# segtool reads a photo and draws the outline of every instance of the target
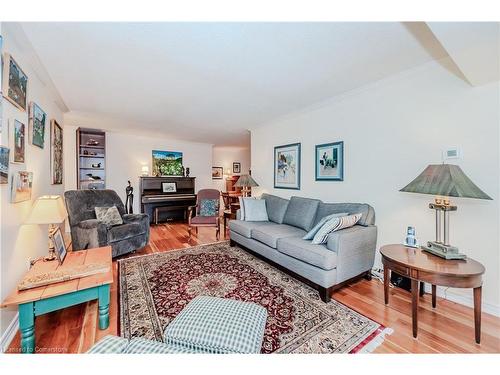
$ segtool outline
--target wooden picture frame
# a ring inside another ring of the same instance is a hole
[[[223,179],[224,171],[223,172],[223,167],[212,167],[212,179],[215,180],[219,180]]]
[[[343,181],[344,177],[344,141],[337,142],[315,145],[315,181]]]
[[[63,183],[63,168],[64,170],[63,161],[63,132],[62,128],[55,119],[51,119],[50,142],[50,154],[51,180],[53,185],[58,185]]]
[[[26,159],[26,128],[25,124],[20,121],[16,119],[14,120],[13,133],[12,158],[12,163],[17,164],[24,164]]]
[[[242,173],[241,172],[241,163],[239,162],[233,162],[233,169],[232,167],[233,173],[238,174]]]
[[[30,102],[29,109],[29,133],[30,143],[34,146],[44,149],[45,134],[47,114],[43,111],[41,107],[34,102]]]
[[[51,238],[54,247],[54,251],[59,262],[59,264],[62,264],[67,254],[67,250],[65,244],[61,231],[59,227],[57,227],[55,231],[52,233]]]
[[[25,112],[27,108],[28,77],[10,54],[4,53],[3,75],[2,88],[2,94],[8,101],[20,110]]]
[[[274,147],[274,188],[300,190],[301,170],[301,143],[293,143]]]
[[[8,147],[0,146],[0,185],[8,184],[9,180],[9,170],[10,154],[10,150]]]
[[[162,192],[165,193],[173,193],[177,192],[177,186],[176,182],[162,182]]]

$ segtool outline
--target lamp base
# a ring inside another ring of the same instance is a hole
[[[43,258],[44,263],[45,262],[48,261],[52,261],[57,259],[54,248],[50,248],[49,250],[49,254]]]
[[[447,245],[433,241],[428,241],[426,246],[424,245],[421,246],[422,249],[432,254],[448,260],[455,259],[466,259],[466,255],[459,253],[458,248],[453,246]]]

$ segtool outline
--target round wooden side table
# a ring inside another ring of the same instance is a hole
[[[431,254],[420,249],[397,244],[383,246],[380,250],[384,271],[384,294],[385,304],[389,304],[389,291],[390,271],[394,271],[411,279],[412,307],[412,315],[413,337],[417,338],[418,325],[417,316],[419,292],[418,285],[419,281],[430,283],[432,287],[432,307],[436,308],[436,285],[458,288],[473,288],[474,304],[475,337],[476,343],[480,344],[481,328],[481,307],[482,279],[485,269],[482,264],[470,258],[463,260],[447,260]]]

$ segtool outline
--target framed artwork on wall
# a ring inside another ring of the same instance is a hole
[[[27,92],[28,78],[26,75],[10,54],[6,53],[4,55],[3,79],[2,86],[2,92],[5,98],[20,110],[26,111],[27,107]]]
[[[153,175],[156,176],[183,176],[183,152],[165,151],[153,150],[152,155],[153,163],[152,161]]]
[[[31,199],[33,178],[33,172],[19,171],[14,173],[12,177],[11,196],[11,203],[16,203],[29,200]]]
[[[26,152],[25,143],[26,130],[24,124],[17,120],[14,120],[14,134],[13,138],[14,142],[13,153],[13,163],[17,163],[20,164],[25,163],[25,150]]]
[[[163,193],[173,193],[177,192],[176,185],[176,183],[174,182],[162,182],[162,189]]]
[[[284,145],[274,147],[274,188],[291,189],[300,190],[301,152],[301,144],[299,143]]]
[[[223,167],[212,167],[212,179],[223,179]]]
[[[46,120],[47,114],[35,103],[31,101],[29,108],[29,128],[30,138],[31,144],[40,148],[44,149],[45,127]]]
[[[318,145],[315,146],[315,177],[316,181],[343,181],[344,169],[344,144],[343,141]]]
[[[10,149],[6,147],[0,146],[0,184],[8,184],[9,168],[9,159]]]
[[[239,162],[233,162],[233,173],[239,173],[237,174],[241,173],[241,163]]]
[[[62,128],[55,119],[51,119],[51,134],[50,138],[51,156],[51,166],[52,184],[63,184],[63,132]]]

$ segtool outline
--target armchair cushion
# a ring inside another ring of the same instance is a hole
[[[123,224],[123,220],[116,206],[109,207],[95,207],[95,211],[97,220],[104,222],[108,226],[120,225]]]
[[[108,229],[107,234],[108,243],[110,243],[127,239],[140,235],[145,234],[146,228],[138,223],[129,223],[125,224],[114,226]]]
[[[199,216],[209,217],[212,216],[217,216],[218,214],[218,210],[219,200],[217,199],[203,199],[200,201],[200,205]]]
[[[218,217],[216,216],[197,216],[192,218],[191,217],[190,223],[195,225],[198,224],[217,224],[217,221]]]

